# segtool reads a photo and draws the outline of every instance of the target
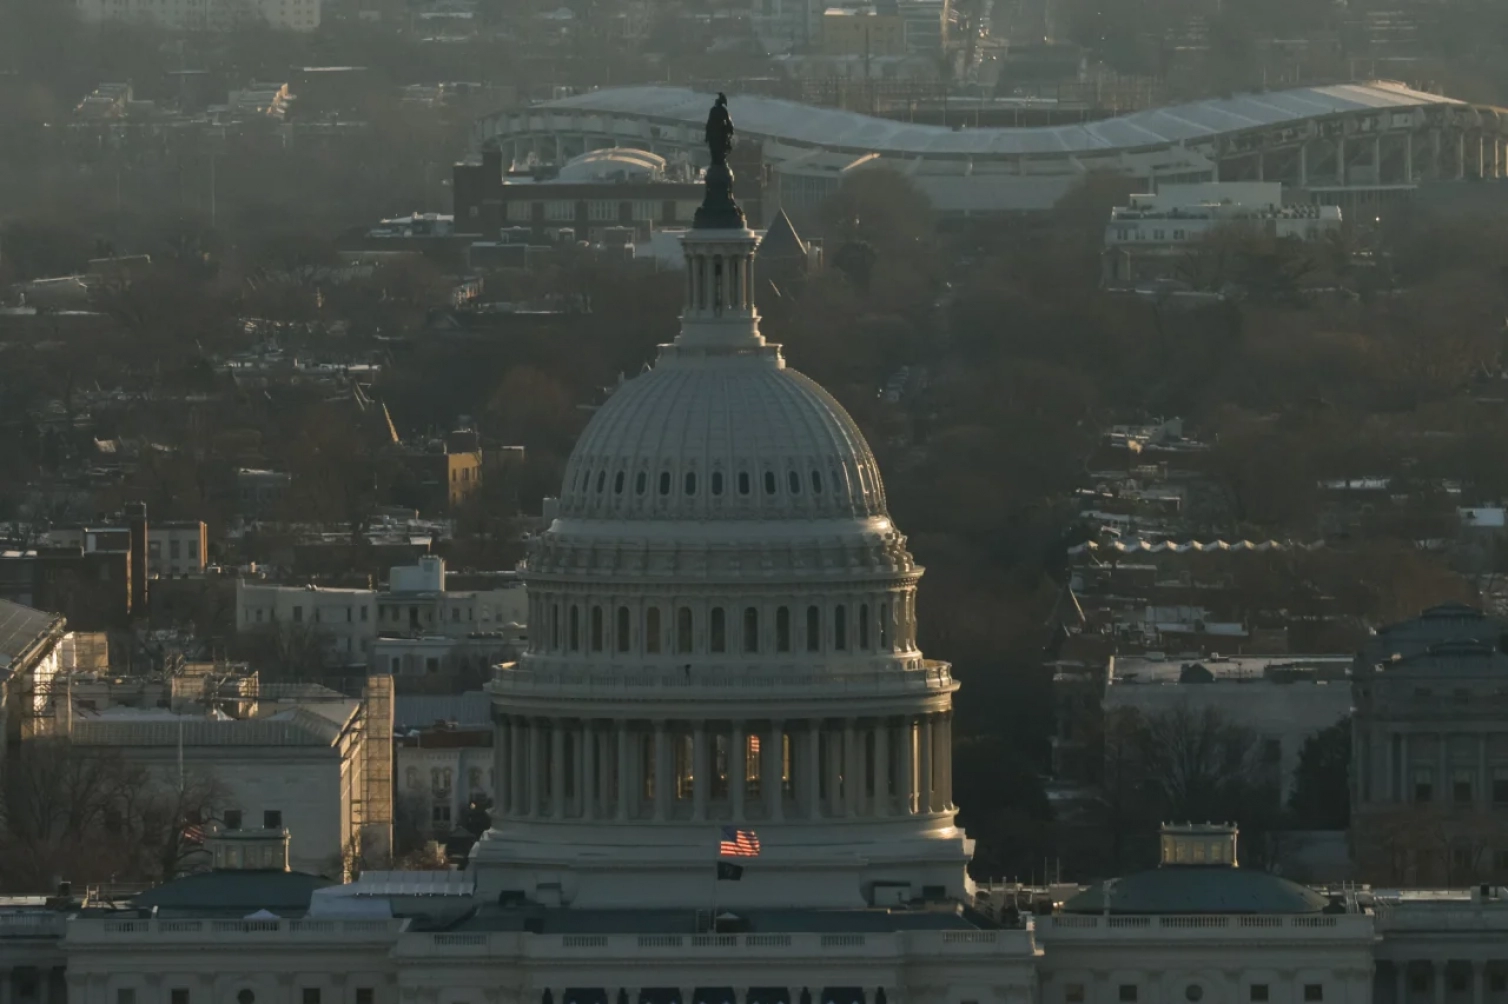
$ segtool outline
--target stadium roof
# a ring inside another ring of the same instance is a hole
[[[1224,133],[1278,125],[1336,114],[1377,110],[1407,110],[1422,106],[1462,104],[1454,99],[1417,91],[1395,83],[1380,81],[1238,95],[1143,111],[1090,123],[1045,127],[952,129],[948,127],[908,123],[755,95],[734,95],[729,106],[740,131],[813,146],[900,155],[973,156],[1087,153],[1198,141]],[[676,87],[638,86],[604,89],[544,103],[535,109],[639,116],[671,124],[703,124],[714,95]]]

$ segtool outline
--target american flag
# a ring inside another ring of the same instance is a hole
[[[719,855],[725,857],[757,857],[760,853],[761,845],[756,832],[752,830],[742,830],[731,827],[723,827],[719,851]]]
[[[202,844],[204,840],[205,835],[203,826],[199,824],[187,824],[183,831],[183,838],[186,843],[197,844]]]

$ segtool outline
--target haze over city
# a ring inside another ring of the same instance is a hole
[[[1501,0],[6,0],[0,22],[0,1004],[1508,1004],[1508,22]]]

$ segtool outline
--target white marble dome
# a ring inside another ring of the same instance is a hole
[[[712,355],[667,345],[654,369],[624,384],[595,415],[569,459],[560,501],[560,516],[587,518],[677,520],[860,518],[885,514],[885,498],[878,465],[858,426],[833,396],[807,376],[785,366],[775,345],[748,352]]]

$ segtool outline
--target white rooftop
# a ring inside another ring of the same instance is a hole
[[[902,122],[756,95],[732,95],[731,107],[738,132],[823,147],[905,155],[1012,155],[1102,151],[1174,144],[1252,128],[1277,125],[1346,112],[1462,104],[1454,99],[1417,91],[1397,83],[1376,81],[1238,95],[1149,110],[1090,123],[1044,127],[955,129],[946,127]],[[685,88],[658,86],[609,88],[543,103],[535,111],[555,109],[641,116],[670,124],[702,127],[714,95]]]

